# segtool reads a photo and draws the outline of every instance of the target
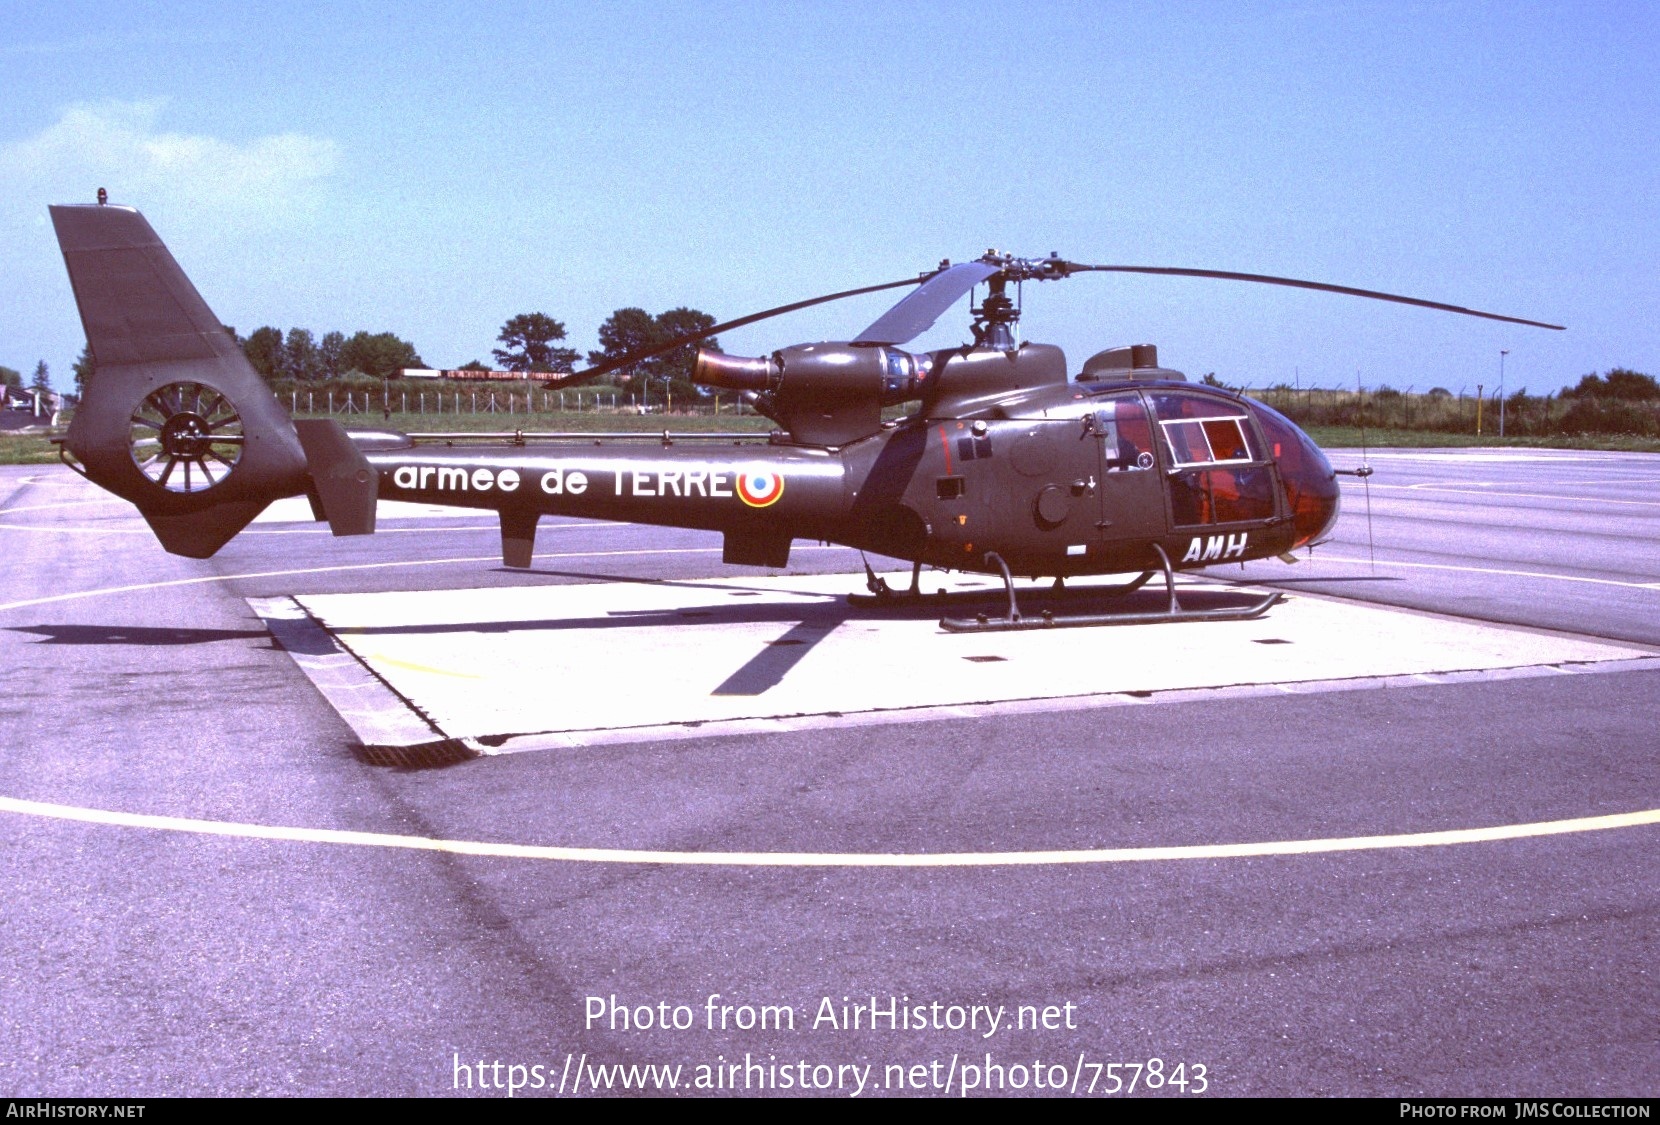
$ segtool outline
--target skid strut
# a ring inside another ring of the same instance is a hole
[[[948,632],[982,632],[1174,622],[1250,620],[1260,616],[1279,601],[1283,595],[1276,591],[1245,607],[1201,610],[1188,610],[1181,607],[1176,594],[1173,569],[1168,556],[1159,543],[1152,545],[1159,557],[1166,583],[1167,602],[1164,611],[1133,613],[1060,614],[1047,610],[1036,616],[1023,615],[1019,610],[1011,574],[1005,561],[995,552],[986,554],[986,562],[997,567],[1003,578],[1009,602],[1008,616],[999,618],[982,613],[972,618],[944,618],[939,625]],[[1107,592],[1107,596],[1121,596],[1139,588],[1156,572],[1148,571],[1132,582]]]
[[[923,597],[920,586],[921,562],[913,562],[909,589],[898,591],[889,586],[884,578],[875,573],[867,560],[863,559],[868,593],[848,595],[849,604],[864,606],[878,605],[889,606],[911,602]]]

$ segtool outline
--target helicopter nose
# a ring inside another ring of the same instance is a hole
[[[1333,468],[1319,447],[1287,418],[1262,403],[1250,400],[1268,439],[1279,471],[1293,525],[1293,548],[1315,542],[1329,533],[1339,514],[1340,491]]]
[[[1294,465],[1286,466],[1287,458],[1281,458],[1282,476],[1293,519],[1294,537],[1293,547],[1299,547],[1322,539],[1329,533],[1336,521],[1340,510],[1340,490],[1334,470],[1322,451],[1301,430],[1295,430],[1295,437],[1299,446]]]

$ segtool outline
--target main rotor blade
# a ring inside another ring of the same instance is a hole
[[[776,307],[715,325],[707,329],[683,334],[663,343],[640,349],[608,360],[567,377],[552,379],[542,385],[549,390],[585,383],[616,370],[636,364],[725,331],[741,327],[794,311],[858,295],[923,283],[928,274],[901,280],[837,292]]]
[[[917,290],[903,298],[854,339],[852,343],[896,345],[906,343],[933,326],[940,315],[976,285],[998,272],[1003,267],[980,261],[971,261],[951,266],[927,279]]]
[[[1479,311],[1459,306],[1370,290],[1274,276],[1224,271],[1178,268],[1110,265],[1081,265],[1068,263],[1069,272],[1114,272],[1221,279],[1263,283],[1343,294],[1417,306],[1499,321],[1564,331],[1564,326]]]

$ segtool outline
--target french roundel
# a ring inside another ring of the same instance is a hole
[[[763,508],[772,505],[781,497],[784,487],[784,480],[780,474],[759,470],[751,470],[741,473],[737,480],[737,492],[742,501],[750,507]]]

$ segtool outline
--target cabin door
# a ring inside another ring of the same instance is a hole
[[[1096,489],[1100,504],[1099,529],[1100,538],[1109,542],[1161,539],[1168,531],[1165,495],[1154,449],[1154,431],[1141,396],[1132,391],[1098,398],[1093,427],[1097,437],[1099,471]]]

